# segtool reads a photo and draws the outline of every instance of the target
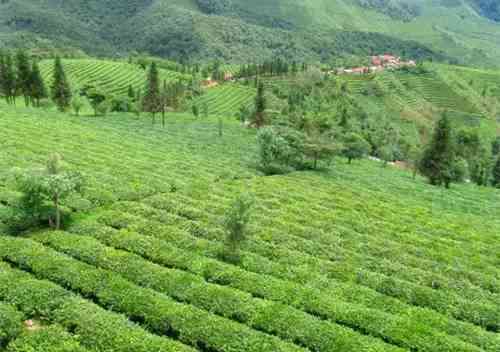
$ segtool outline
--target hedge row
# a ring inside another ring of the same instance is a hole
[[[27,316],[38,316],[59,324],[79,337],[82,345],[91,350],[121,352],[149,352],[153,351],[194,352],[195,350],[172,340],[160,337],[147,332],[121,315],[107,311],[96,305],[71,293],[59,286],[51,282],[35,279],[31,274],[15,269],[0,261],[0,299],[13,304]]]
[[[94,238],[51,232],[37,235],[34,239],[61,252],[68,254],[78,259],[105,269],[113,270],[136,284],[162,292],[180,301],[189,303],[201,308],[246,324],[254,328],[301,344],[314,351],[403,351],[372,337],[364,336],[342,326],[318,319],[301,311],[279,303],[253,298],[250,294],[225,286],[207,283],[202,277],[179,270],[164,268],[145,260],[139,256],[104,246]],[[425,336],[432,336],[436,333],[428,329]],[[404,341],[396,341],[405,346]]]
[[[466,299],[452,292],[440,291],[425,287],[367,270],[359,269],[355,277],[357,284],[371,288],[381,293],[401,300],[409,304],[432,309],[460,320],[466,321],[493,331],[500,331],[500,305],[479,299],[475,301]],[[352,269],[333,262],[319,259],[300,252],[288,250],[282,246],[273,247],[271,252],[264,246],[256,244],[249,244],[249,251],[244,251],[244,260],[241,264],[245,269],[255,272],[268,274],[304,284],[318,282],[322,284],[326,281],[333,279],[341,281],[349,281],[353,278],[349,274],[346,278],[345,271],[350,273]],[[180,247],[216,258],[220,253],[224,244],[220,241],[211,241],[194,236],[190,242],[186,234],[170,231],[154,221],[148,221],[136,216],[137,223],[143,225],[129,225],[128,228],[135,229],[139,226],[148,227],[148,233],[157,236],[165,236],[165,239]],[[100,215],[99,220],[104,223],[109,223],[111,217],[115,222],[124,217],[129,223],[131,215],[115,211],[110,211]]]
[[[482,270],[471,272],[465,272],[449,265],[449,259],[446,266],[440,269],[437,276],[435,269],[444,264],[434,260],[426,260],[422,257],[428,254],[433,259],[432,246],[416,245],[406,243],[402,244],[391,239],[400,234],[396,233],[392,234],[390,239],[383,236],[370,236],[353,230],[360,226],[359,221],[348,226],[343,226],[336,221],[333,230],[329,218],[319,211],[310,216],[311,221],[316,221],[321,218],[326,219],[318,225],[308,222],[307,228],[302,231],[296,230],[306,225],[298,224],[294,217],[281,222],[282,213],[280,217],[266,216],[253,226],[256,233],[263,233],[266,241],[270,241],[273,248],[283,246],[316,256],[323,252],[322,257],[329,259],[333,252],[336,257],[340,256],[348,268],[364,267],[368,264],[371,271],[380,269],[384,273],[397,276],[405,280],[427,285],[434,288],[437,282],[440,288],[449,290],[456,293],[460,296],[469,298],[484,297],[488,298],[490,292],[499,292],[500,283],[495,275],[487,274]],[[140,214],[149,219],[153,218],[163,222],[166,213],[178,216],[184,216],[187,223],[191,219],[202,221],[210,219],[212,226],[202,226],[213,230],[216,226],[212,219],[220,219],[220,210],[214,211],[212,206],[204,211],[196,208],[192,204],[200,205],[198,201],[176,193],[167,197],[160,195],[154,195],[143,202],[156,208],[148,207],[144,204],[134,203],[116,204],[116,210]],[[389,255],[385,258],[397,258],[393,266],[415,267],[411,271],[395,269],[383,266],[387,263],[380,260],[380,253],[387,254],[389,248],[394,255]],[[218,205],[225,202],[212,192],[210,197],[215,197],[209,204],[214,203]],[[342,242],[332,243],[332,232],[341,234]],[[408,252],[410,247],[416,252],[411,256],[401,254],[402,246]],[[349,246],[357,246],[360,242],[365,244],[362,248],[354,247],[354,250],[349,250]],[[300,212],[302,217],[308,210],[301,207]],[[464,280],[468,280],[479,286],[468,284],[464,285]],[[214,238],[214,234],[208,234],[210,239]],[[274,197],[274,193],[263,198]],[[428,262],[428,266],[422,266],[423,262]],[[498,299],[498,295],[494,295],[492,299]],[[311,233],[315,235],[311,241]],[[226,188],[223,195],[228,193]],[[370,234],[374,231],[365,231]],[[327,234],[322,230],[327,229]],[[452,273],[453,279],[449,278]],[[367,257],[374,260],[369,261]],[[442,255],[443,251],[438,253]]]
[[[261,223],[253,225],[253,233],[265,233],[266,238],[270,239],[275,246],[283,246],[289,249],[295,249],[313,256],[324,259],[331,260],[332,254],[341,261],[335,261],[335,266],[343,266],[338,275],[343,275],[343,280],[350,280],[358,274],[356,268],[362,267],[373,271],[392,276],[421,285],[457,293],[469,299],[498,300],[498,296],[483,288],[471,284],[466,281],[462,271],[459,277],[449,277],[449,268],[447,268],[446,273],[434,271],[437,263],[432,261],[423,266],[424,259],[420,257],[407,258],[401,244],[392,243],[391,250],[399,253],[395,260],[390,260],[380,257],[380,253],[388,250],[386,242],[384,248],[374,243],[378,238],[367,238],[349,228],[338,229],[338,225],[327,233],[317,228],[305,228],[292,221],[284,223],[279,222],[279,226],[261,228]],[[190,218],[199,215],[200,211],[196,211],[189,207],[185,210],[179,210],[173,207],[172,200],[157,195],[145,201],[162,207],[162,209],[154,208],[143,203],[131,202],[121,202],[113,204],[113,209],[130,214],[139,215],[148,219],[170,224],[174,222],[191,230],[194,235],[201,233],[192,225],[187,224],[192,221],[186,218],[178,220],[179,214],[188,214]],[[360,241],[354,242],[353,247],[370,240],[370,247],[364,246],[360,248],[346,248],[344,239],[363,236]],[[341,231],[343,235],[342,247],[338,242],[332,242],[332,231]],[[487,276],[484,280],[491,286],[492,280]],[[221,234],[211,235],[210,238],[220,238]],[[314,233],[314,240],[311,240],[310,233]],[[168,213],[165,207],[175,213]],[[213,232],[215,225],[209,227]],[[476,280],[479,273],[475,273]],[[287,231],[277,230],[281,228]],[[401,262],[402,257],[406,260]],[[185,204],[184,200],[181,204]]]
[[[37,351],[50,352],[86,352],[88,350],[81,346],[79,339],[75,336],[70,334],[60,326],[55,324],[54,325],[48,326],[36,331],[24,334],[15,340],[11,342],[5,352],[33,352]]]
[[[415,348],[423,348],[427,343],[445,348],[439,341],[432,341],[431,337],[418,340],[419,331],[426,331],[430,328],[452,335],[483,348],[499,347],[500,343],[494,334],[485,331],[471,324],[457,321],[440,315],[434,311],[408,306],[399,301],[362,287],[350,284],[340,284],[330,290],[322,291],[309,286],[304,286],[265,275],[261,275],[243,270],[241,268],[179,249],[167,242],[153,237],[142,236],[130,231],[117,231],[96,223],[81,224],[72,230],[78,233],[94,237],[106,245],[132,252],[161,265],[181,269],[204,277],[207,281],[229,286],[250,293],[255,297],[259,297],[289,305],[314,315],[344,324],[383,338],[389,341],[400,341]],[[377,308],[386,308],[397,316],[382,312]],[[360,303],[375,308],[366,310]]]
[[[23,314],[17,310],[14,306],[1,302],[0,303],[0,349],[6,346],[10,341],[18,336],[22,332],[22,328]]]
[[[184,343],[212,351],[277,351],[306,351],[304,349],[276,338],[254,330],[242,324],[220,317],[208,312],[189,305],[178,303],[166,296],[150,289],[140,287],[124,279],[119,275],[107,270],[98,269],[90,265],[80,262],[31,240],[16,238],[0,238],[0,257],[32,271],[36,276],[56,282],[94,300],[105,307],[124,313],[132,320],[139,322],[156,333],[175,337]]]
[[[107,311],[96,305],[71,293],[52,282],[35,279],[32,275],[22,271],[14,269],[5,263],[0,262],[0,299],[13,304],[27,316],[38,316],[61,325],[67,330],[79,336],[82,345],[91,350],[121,352],[149,352],[153,351],[194,352],[195,350],[178,342],[151,334],[128,320],[122,315]]]

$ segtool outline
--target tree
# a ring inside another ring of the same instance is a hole
[[[500,137],[497,137],[492,143],[492,152],[493,156],[499,156],[500,154]]]
[[[54,64],[53,82],[51,90],[51,95],[52,99],[60,111],[63,112],[67,110],[70,106],[72,97],[72,92],[68,81],[60,58],[56,57]]]
[[[329,133],[322,131],[319,125],[314,123],[307,131],[304,136],[304,143],[301,144],[302,148],[301,152],[303,153],[306,158],[312,159],[312,168],[317,169],[319,161],[323,160],[324,161],[330,162],[333,158],[338,153],[340,148],[338,144],[334,143]]]
[[[147,80],[146,87],[146,93],[143,98],[143,107],[144,111],[152,114],[152,123],[155,124],[155,114],[161,111],[160,85],[158,69],[155,62],[153,62],[150,67]]]
[[[48,222],[51,227],[57,230],[61,229],[62,217],[62,212],[61,208],[65,199],[73,193],[80,193],[82,190],[83,178],[79,173],[66,171],[62,162],[62,157],[58,154],[53,154],[49,158],[45,168],[20,172],[15,175],[15,179],[18,189],[22,194],[20,209],[24,212],[26,217],[35,218],[38,220],[44,219],[44,215],[48,214]]]
[[[248,236],[248,230],[247,230],[251,215],[251,211],[254,202],[253,198],[247,195],[239,195],[233,202],[230,207],[226,212],[224,217],[223,224],[226,234],[226,241],[224,257],[228,260],[236,262],[240,260],[240,247],[246,240]]]
[[[493,178],[492,182],[494,187],[500,188],[500,158],[499,156],[493,169]]]
[[[84,105],[83,99],[82,98],[79,92],[76,92],[73,96],[72,103],[72,107],[74,112],[76,116],[79,116],[80,112]]]
[[[264,92],[264,86],[263,82],[259,82],[256,96],[255,101],[254,124],[258,128],[262,127],[265,123],[266,97],[265,99]]]
[[[160,108],[162,116],[162,127],[165,127],[166,113],[168,107],[169,99],[169,88],[167,84],[166,80],[164,80],[160,95]]]
[[[348,159],[348,163],[351,164],[353,159],[361,159],[370,152],[370,145],[364,138],[359,135],[355,133],[349,133],[345,136],[344,143],[344,147],[342,151],[342,155]]]
[[[415,145],[412,145],[409,150],[408,153],[408,163],[409,163],[412,170],[412,175],[414,180],[415,180],[418,173],[419,167],[421,161],[422,155],[422,149]]]
[[[489,184],[491,173],[492,156],[486,148],[481,147],[475,158],[468,162],[469,168],[471,181],[475,183],[479,186],[485,186]]]
[[[132,85],[129,85],[128,89],[127,96],[132,99],[135,99],[136,95],[134,89]]]
[[[204,117],[208,117],[209,113],[209,106],[207,101],[204,101],[202,105],[202,109],[203,115]]]
[[[260,130],[257,137],[259,160],[259,167],[264,173],[268,175],[282,172],[283,167],[287,165],[287,161],[292,151],[286,139],[279,135],[273,127],[265,127]]]
[[[13,64],[12,56],[8,53],[0,56],[0,88],[1,92],[5,97],[7,104],[15,104],[16,90],[16,73],[14,69]]]
[[[419,168],[421,173],[428,178],[431,184],[440,186],[443,185],[448,189],[454,177],[454,165],[456,157],[455,144],[452,134],[452,130],[449,119],[446,113],[445,113],[438,122],[431,141],[424,151],[422,159]]]
[[[94,116],[98,116],[100,112],[100,111],[99,107],[106,101],[107,97],[103,90],[102,90],[98,87],[92,87],[86,91],[86,95],[94,111]]]
[[[192,111],[194,116],[197,118],[199,117],[199,108],[197,104],[198,103],[194,103],[192,106]]]
[[[48,97],[47,91],[42,77],[40,71],[38,64],[35,60],[32,64],[30,83],[30,95],[33,100],[35,105],[38,107],[40,106],[40,100]]]
[[[25,101],[25,105],[29,106],[30,102],[31,90],[31,83],[32,75],[30,63],[28,57],[24,51],[19,51],[16,55],[17,77],[17,88],[19,92],[23,95]]]

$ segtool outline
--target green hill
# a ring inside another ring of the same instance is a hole
[[[0,104],[0,219],[5,220],[11,204],[19,196],[9,184],[8,171],[14,167],[28,167],[43,163],[49,152],[60,151],[69,167],[85,173],[87,181],[84,197],[71,199],[65,207],[80,211],[65,232],[33,232],[22,237],[0,236],[0,307],[10,304],[5,312],[12,319],[0,320],[2,342],[36,343],[37,334],[45,334],[55,341],[71,343],[74,350],[173,351],[380,351],[498,351],[500,277],[498,269],[500,193],[494,189],[462,184],[447,192],[429,185],[422,179],[413,180],[410,173],[366,160],[350,165],[342,158],[322,172],[299,172],[283,176],[264,177],[254,169],[255,132],[227,118],[224,123],[224,136],[218,137],[216,118],[198,119],[182,114],[169,114],[166,128],[155,127],[128,114],[112,114],[105,118],[76,117],[49,111],[10,107]],[[226,238],[220,221],[236,195],[245,190],[255,195],[255,205],[250,226],[251,237],[243,247],[241,262],[232,264],[221,260],[220,252]],[[24,319],[35,319],[43,326],[36,334],[19,336],[20,330],[8,328]]]
[[[279,55],[292,59],[309,61],[326,60],[345,55],[365,55],[387,51],[415,58],[427,57],[467,64],[498,65],[496,58],[500,55],[500,25],[494,21],[497,17],[495,4],[487,1],[383,0],[287,0],[265,1],[221,0],[145,0],[123,1],[72,0],[68,1],[45,0],[41,1],[5,0],[0,3],[0,46],[30,46],[38,48],[81,48],[90,54],[115,55],[121,56],[133,50],[144,51],[160,56],[193,61],[219,58],[225,61],[241,62],[258,61]]]

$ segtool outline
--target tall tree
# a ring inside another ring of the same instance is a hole
[[[51,91],[51,95],[52,99],[57,106],[60,111],[66,111],[70,107],[71,103],[72,93],[71,88],[64,71],[60,57],[56,57],[54,64],[53,82]]]
[[[499,156],[495,166],[493,170],[493,186],[500,188],[500,158]]]
[[[153,125],[155,122],[155,114],[161,111],[161,103],[159,73],[155,62],[152,62],[148,74],[146,85],[146,92],[143,98],[143,107],[144,111],[152,114],[152,119]]]
[[[31,80],[32,76],[31,67],[27,54],[23,51],[18,51],[16,55],[17,80],[16,82],[18,91],[23,95],[25,102],[26,107],[30,104],[31,96]]]
[[[30,83],[30,96],[33,100],[35,105],[38,107],[40,106],[40,100],[48,97],[46,88],[42,77],[40,71],[38,64],[35,60],[32,64]]]
[[[264,95],[265,91],[264,90],[264,86],[263,82],[259,82],[258,84],[257,93],[255,100],[255,111],[254,122],[255,126],[259,128],[263,126],[265,122],[266,99]]]
[[[448,189],[454,178],[455,148],[455,142],[452,134],[452,130],[449,119],[445,112],[439,121],[438,121],[433,138],[425,150],[419,168],[422,174],[428,178],[431,184],[440,186],[443,185]]]
[[[11,104],[15,103],[16,89],[16,74],[14,69],[13,64],[12,56],[8,53],[3,55],[0,59],[0,89],[5,98],[7,103]]]

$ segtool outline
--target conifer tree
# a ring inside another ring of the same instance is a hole
[[[23,51],[19,51],[16,55],[17,80],[16,82],[18,91],[23,95],[25,101],[25,105],[29,106],[31,98],[31,80],[32,76],[31,67],[27,54]]]
[[[166,111],[169,103],[169,97],[170,91],[166,80],[163,80],[163,85],[160,94],[160,108],[162,116],[162,127],[166,127],[165,126]]]
[[[257,93],[255,100],[255,111],[254,122],[255,126],[259,128],[263,126],[265,122],[266,98],[265,100],[264,91],[264,86],[263,82],[259,82],[258,86]]]
[[[47,91],[42,77],[39,68],[38,64],[35,60],[32,65],[30,83],[30,96],[36,106],[39,107],[41,99],[47,98]]]
[[[65,111],[69,108],[71,104],[72,92],[68,81],[60,58],[56,56],[54,67],[53,82],[51,92],[51,97],[54,102],[57,106],[60,111]]]
[[[494,187],[500,188],[500,157],[498,157],[497,161],[494,168],[493,169],[493,178],[492,182]]]
[[[16,74],[13,66],[13,62],[11,54],[6,54],[3,58],[0,69],[0,73],[1,75],[0,80],[2,93],[3,93],[8,104],[15,104],[16,90]]]
[[[432,140],[425,150],[419,168],[422,174],[428,178],[431,184],[440,186],[443,185],[448,189],[454,178],[455,149],[455,145],[452,134],[452,130],[449,119],[446,112],[438,122]]]
[[[157,63],[153,62],[150,67],[148,74],[146,85],[146,92],[143,99],[143,107],[144,111],[152,114],[152,121],[155,125],[155,117],[156,113],[161,111],[161,105],[160,88],[159,75],[156,64]]]

